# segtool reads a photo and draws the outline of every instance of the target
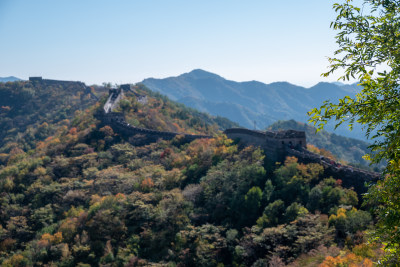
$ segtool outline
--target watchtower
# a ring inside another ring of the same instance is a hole
[[[283,161],[287,153],[287,148],[297,149],[306,148],[306,136],[304,131],[289,130],[279,131],[266,131],[266,132],[251,130],[243,128],[233,128],[223,131],[227,136],[232,139],[240,139],[240,143],[246,145],[250,145],[257,146],[261,147],[269,158],[274,161]]]
[[[29,77],[29,81],[32,82],[41,82],[43,80],[41,76],[36,76],[38,77]]]
[[[286,147],[295,148],[306,148],[306,136],[304,131],[289,130],[286,130],[282,131],[268,131],[264,134],[266,134],[266,142],[274,142],[278,144],[278,145],[281,149],[285,149]]]
[[[121,86],[120,84],[120,89],[124,90],[125,91],[131,91],[131,85],[129,84],[122,84]]]

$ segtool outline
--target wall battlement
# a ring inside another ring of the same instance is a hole
[[[102,123],[109,125],[117,132],[123,136],[127,137],[132,144],[137,145],[143,145],[155,142],[159,139],[169,140],[174,138],[176,136],[183,136],[184,140],[188,142],[201,138],[212,138],[212,136],[202,135],[195,135],[180,133],[154,130],[132,126],[126,122],[123,114],[118,112],[113,112],[105,113],[103,112],[101,116]]]
[[[295,156],[300,162],[305,163],[317,163],[321,164],[324,168],[325,175],[330,176],[336,177],[341,179],[345,187],[354,187],[357,192],[366,192],[365,183],[368,182],[376,182],[381,176],[381,174],[374,172],[370,172],[365,170],[350,166],[340,164],[331,159],[325,157],[311,152],[305,149],[298,150],[289,148],[287,148],[287,155],[291,156]]]

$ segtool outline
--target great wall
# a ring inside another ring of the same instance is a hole
[[[306,149],[307,147],[305,132],[293,130],[279,131],[259,131],[242,128],[233,128],[223,131],[230,139],[237,140],[238,144],[246,146],[252,145],[262,148],[269,160],[282,162],[288,156],[294,156],[302,163],[320,163],[324,168],[324,174],[329,177],[330,176],[336,177],[341,179],[344,186],[353,186],[357,192],[365,192],[365,182],[373,182],[379,179],[380,174],[349,166],[339,164],[333,160],[311,152]],[[125,84],[116,89],[110,89],[108,98],[101,112],[97,115],[104,125],[108,125],[112,127],[114,131],[128,139],[133,145],[143,145],[158,141],[160,139],[170,140],[179,135],[188,142],[201,138],[212,138],[211,136],[203,135],[193,135],[181,133],[160,131],[143,128],[135,127],[126,122],[123,113],[112,111],[117,107],[119,102],[124,97],[124,91],[129,91],[133,93],[139,101],[145,104],[147,100],[146,96],[139,95],[131,89],[129,84]],[[50,80],[46,80],[39,77],[30,77],[31,83],[40,82],[48,84],[63,83],[76,83],[85,88],[85,93],[91,93],[90,87],[88,87],[83,83],[77,82]]]

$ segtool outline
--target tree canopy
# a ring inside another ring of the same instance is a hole
[[[400,232],[397,228],[400,223],[400,203],[399,199],[400,181],[400,89],[399,85],[400,81],[400,1],[386,0],[363,0],[360,6],[354,5],[352,0],[347,0],[342,3],[333,4],[337,15],[336,19],[331,23],[331,27],[338,32],[336,36],[336,41],[339,47],[335,52],[334,57],[329,58],[330,70],[322,76],[328,76],[339,70],[344,70],[341,80],[358,79],[361,90],[355,98],[345,97],[337,103],[325,101],[322,106],[309,112],[310,120],[321,130],[331,118],[336,120],[336,127],[346,122],[351,128],[355,122],[362,124],[366,132],[366,136],[373,141],[371,148],[374,153],[366,156],[373,164],[383,160],[387,161],[384,178],[371,188],[367,197],[370,203],[374,203],[375,211],[379,222],[374,238],[385,245],[386,257],[382,263],[390,264],[397,262],[400,257]]]

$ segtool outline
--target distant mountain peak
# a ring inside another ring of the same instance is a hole
[[[286,81],[276,81],[278,82],[273,82],[268,85],[294,85]]]
[[[216,75],[213,73],[209,72],[202,69],[194,69],[188,73],[193,74],[207,74]]]
[[[219,79],[223,79],[222,77],[216,74],[200,69],[195,69],[187,73],[185,73],[179,76],[180,77],[185,77],[199,79],[206,79],[210,78],[215,79],[215,78]]]
[[[20,81],[21,79],[14,76],[10,76],[8,77],[0,77],[0,82],[9,82]]]
[[[325,82],[321,82],[323,81],[319,82],[314,86],[313,87],[324,85],[329,86],[342,86],[345,84],[340,85],[335,83]]]

